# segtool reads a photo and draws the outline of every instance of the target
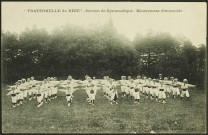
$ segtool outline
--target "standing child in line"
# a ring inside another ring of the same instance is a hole
[[[189,80],[185,79],[184,78],[183,83],[181,86],[182,91],[181,94],[181,100],[185,95],[187,98],[187,100],[189,100],[189,96],[190,97],[188,89],[189,87],[187,83],[188,81]]]
[[[142,82],[141,80],[142,84],[142,95],[144,95],[145,97],[146,93],[147,83],[147,78],[148,77],[144,76]]]
[[[135,90],[134,93],[135,102],[133,103],[138,103],[139,105],[140,101],[139,103],[140,97],[140,91],[141,87],[139,85],[139,81],[138,83],[137,81],[136,86],[134,90]]]
[[[158,86],[159,92],[159,97],[158,95],[159,101],[159,102],[166,103],[165,99],[166,101],[166,95],[164,90],[165,88],[164,83],[165,82],[161,81],[159,87]]]
[[[147,99],[150,95],[151,98],[151,94],[150,94],[152,89],[151,86],[151,78],[148,78],[148,80],[146,84],[147,85],[146,90],[146,97]]]
[[[130,96],[132,100],[133,100],[135,89],[136,86],[133,79],[130,80],[129,88]]]
[[[21,87],[19,87],[21,83],[21,80],[18,80],[16,83],[16,87],[15,85],[16,90],[14,91],[16,91],[17,99],[17,106],[21,106],[19,105],[23,103],[22,102],[20,98],[21,98],[20,92],[21,93],[20,89],[19,88]],[[22,94],[22,96],[23,96],[23,95]]]
[[[27,94],[28,90],[26,86],[26,80],[24,79],[22,79],[22,83],[20,87],[20,90],[22,90],[24,100],[26,101],[27,99]]]
[[[50,101],[55,98],[52,97],[52,92],[53,86],[51,82],[51,78],[49,77],[47,78],[48,90],[48,101]]]
[[[66,99],[69,107],[70,105],[71,107],[72,99],[72,90],[69,88],[66,92]]]
[[[42,106],[43,102],[44,91],[43,88],[43,84],[44,83],[40,82],[38,87],[37,88],[37,93],[36,91],[37,95],[37,99],[38,103],[37,107],[38,107]]]
[[[155,97],[156,101],[158,101],[159,92],[158,89],[159,85],[156,81],[156,79],[153,79],[151,86],[152,87],[151,96],[151,100],[154,100]]]
[[[58,82],[55,86],[54,93],[55,98],[57,98],[58,87],[59,83]],[[54,81],[57,81],[57,79],[58,78],[54,77]]]
[[[125,90],[126,88],[125,83],[124,76],[121,76],[120,85],[121,85],[121,89],[122,97],[126,96],[125,95]]]
[[[180,97],[180,93],[179,88],[178,80],[179,79],[175,78],[172,84],[172,90],[173,98]]]
[[[107,88],[108,90],[107,82],[108,84],[107,77],[105,75],[102,82],[103,87],[103,91],[104,97],[107,97]]]
[[[26,86],[28,93],[29,97],[29,101],[32,100],[32,90],[31,92],[32,88],[32,85],[30,79],[31,78],[27,78]]]
[[[92,83],[92,79],[88,77],[87,80],[86,85],[85,83],[86,87],[87,99],[88,102],[90,102],[90,92]]]
[[[112,87],[111,99],[111,103],[112,105],[114,101],[117,105],[119,103],[117,102],[118,96],[118,92],[115,85]]]
[[[22,84],[22,80],[20,80],[19,83],[19,88],[20,90],[18,96],[19,101],[20,105],[23,104],[24,94],[24,90],[26,89]]]
[[[57,97],[56,95],[57,91],[56,93],[57,89],[57,85],[58,85],[54,78],[52,77],[50,78],[51,88],[51,95],[52,99],[58,98]]]
[[[16,107],[17,101],[17,94],[15,92],[15,87],[12,87],[11,90],[7,95],[11,95],[11,96],[13,107]]]
[[[70,81],[67,81],[67,85],[65,86],[66,90],[58,90],[66,93],[66,95],[67,105],[70,106],[71,106],[72,100],[72,94],[74,90],[72,89],[74,89],[73,86],[72,81],[68,80]]]
[[[34,76],[33,78],[32,76],[30,81],[32,85],[33,89],[37,89],[35,88],[37,84],[38,84],[36,80],[34,80]],[[33,99],[36,99],[36,91],[33,90],[32,95],[33,93]]]
[[[111,100],[112,96],[112,91],[114,86],[115,88],[114,80],[113,79],[109,79],[109,84],[108,95],[108,99]]]
[[[90,104],[94,105],[96,93],[96,89],[94,85],[95,84],[91,84],[89,96],[90,100]]]
[[[49,85],[48,82],[45,78],[43,81],[43,84],[41,84],[42,90],[43,95],[45,99],[45,103],[46,103],[51,100],[48,98],[48,91],[49,87],[48,89]],[[42,96],[42,95],[41,94],[41,96]]]

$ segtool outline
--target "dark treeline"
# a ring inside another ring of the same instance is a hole
[[[154,78],[158,78],[158,74],[161,73],[165,76],[170,77],[177,77],[180,81],[185,78],[189,79],[189,83],[195,84],[199,87],[203,87],[205,82],[206,56],[205,57],[206,46],[202,44],[200,47],[196,47],[188,40],[179,41],[179,40],[168,33],[154,33],[150,32],[145,35],[138,34],[132,42],[131,42],[124,36],[118,33],[111,23],[100,27],[93,26],[88,29],[84,29],[78,26],[66,24],[66,25],[55,29],[50,34],[45,30],[34,27],[31,29],[26,29],[19,34],[7,32],[3,32],[1,40],[2,42],[2,76],[5,83],[13,82],[24,77],[25,78],[33,76],[38,79],[54,76],[58,77],[71,75],[76,79],[84,79],[84,75],[95,76],[101,79],[105,74],[115,79],[119,79],[123,75],[129,75],[134,77],[138,75],[145,75]]]

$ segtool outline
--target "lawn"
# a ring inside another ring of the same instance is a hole
[[[38,101],[34,99],[23,103],[23,105],[15,108],[12,107],[11,101],[11,97],[6,95],[8,91],[5,90],[9,85],[2,85],[2,129],[3,133],[150,133],[152,130],[157,133],[206,133],[206,93],[202,91],[192,90],[190,91],[191,99],[190,101],[168,98],[166,104],[164,104],[141,97],[141,104],[136,104],[130,99],[126,99],[126,97],[121,97],[120,88],[118,85],[119,98],[117,106],[116,104],[111,105],[109,100],[103,97],[102,89],[98,91],[96,96],[95,105],[93,106],[86,102],[86,94],[84,89],[81,89],[74,92],[74,97],[72,105],[68,108],[64,93],[58,92],[58,98],[46,104],[44,104],[39,108],[36,107]]]

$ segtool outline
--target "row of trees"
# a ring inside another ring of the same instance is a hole
[[[172,76],[177,77],[181,80],[187,78],[191,84],[196,84],[201,87],[204,86],[205,74],[205,64],[206,60],[205,53],[206,48],[204,44],[197,48],[189,41],[180,41],[173,37],[168,33],[158,33],[150,32],[145,35],[138,34],[131,43],[125,36],[118,34],[111,21],[110,23],[101,27],[93,27],[86,29],[73,25],[66,24],[65,26],[57,28],[49,34],[46,30],[34,27],[31,29],[27,29],[18,35],[18,34],[7,32],[2,32],[2,65],[3,79],[6,83],[15,81],[23,77],[27,78],[33,76],[38,79],[42,79],[48,76],[66,76],[71,75],[77,79],[84,79],[85,75],[95,76],[101,79],[104,75],[108,75],[113,78],[118,79],[123,75],[132,75],[130,76],[144,75],[151,77],[157,78],[159,73],[169,77]]]

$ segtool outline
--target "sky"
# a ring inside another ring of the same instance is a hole
[[[200,44],[206,44],[206,25],[207,15],[206,11],[207,6],[205,2],[162,2],[2,2],[2,19],[1,17],[2,25],[2,29],[4,32],[7,31],[19,33],[25,30],[25,27],[32,28],[35,24],[37,28],[44,28],[50,33],[54,28],[67,24],[65,23],[74,24],[87,28],[92,25],[96,25],[100,26],[108,23],[110,18],[112,19],[114,25],[119,33],[123,34],[132,41],[137,33],[143,34],[147,33],[150,29],[154,31],[161,32],[168,32],[174,36],[187,37],[193,44],[197,46]],[[50,9],[54,12],[33,12],[37,9]],[[156,10],[161,12],[136,12],[140,10],[140,11],[149,10]],[[176,10],[181,12],[164,12],[164,10]],[[120,10],[120,12],[109,12],[106,10]],[[121,12],[121,10],[132,10],[132,12]],[[90,10],[96,10],[93,12],[87,12]],[[105,10],[105,13],[100,11]],[[71,12],[73,8],[73,12]],[[59,12],[55,12],[59,10]]]

